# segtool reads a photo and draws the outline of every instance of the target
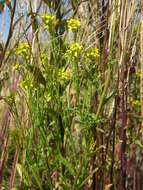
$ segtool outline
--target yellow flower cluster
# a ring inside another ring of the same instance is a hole
[[[93,48],[89,49],[86,53],[86,57],[91,60],[93,60],[99,57],[100,56],[99,51],[97,48]]]
[[[68,50],[67,50],[65,54],[65,58],[70,58],[68,59],[76,58],[80,55],[81,55],[83,48],[83,46],[77,43],[74,43],[70,45]]]
[[[44,63],[50,60],[50,57],[47,52],[45,53],[41,53],[41,58],[43,63]]]
[[[48,103],[49,102],[53,99],[52,98],[50,94],[50,93],[45,92],[44,95],[44,97]]]
[[[72,75],[71,70],[70,69],[66,69],[65,71],[65,68],[61,68],[60,70],[59,68],[58,75],[58,82],[62,85],[63,85],[69,81],[71,79]]]
[[[139,100],[132,100],[132,104],[133,108],[135,106],[140,106],[140,104],[141,104]]]
[[[143,74],[143,72],[142,74],[139,70],[137,73],[136,71],[136,77],[140,78]]]
[[[80,28],[81,24],[81,22],[79,20],[75,19],[71,19],[67,21],[68,28],[69,30],[74,32],[75,31],[76,31]]]
[[[33,87],[33,83],[28,79],[24,79],[26,80],[22,80],[20,83],[20,87],[24,90],[28,90],[30,86],[32,89]]]
[[[20,68],[20,64],[19,63],[15,63],[12,68],[12,70],[19,70]]]
[[[41,15],[41,17],[45,23],[48,28],[50,25],[55,23],[56,19],[54,15],[51,15],[47,14],[45,15]]]
[[[65,70],[64,68],[63,68],[59,70],[58,75],[59,80],[67,81],[68,79],[68,74]]]
[[[27,55],[29,51],[29,47],[28,43],[24,42],[20,44],[19,45],[15,52],[17,54],[15,55],[21,56],[25,56],[23,57],[27,56]]]

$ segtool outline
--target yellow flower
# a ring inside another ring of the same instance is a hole
[[[31,80],[29,79],[24,79],[26,80],[22,80],[20,83],[20,87],[24,90],[33,89],[35,88]]]
[[[70,45],[68,50],[67,50],[65,54],[65,58],[70,58],[68,59],[76,58],[80,55],[81,55],[83,48],[83,46],[77,43],[74,43]]]
[[[42,61],[44,64],[48,61],[50,61],[50,57],[47,52],[45,53],[41,53],[41,57]]]
[[[136,71],[136,77],[140,78],[141,77],[143,73],[142,74],[139,70],[137,73]]]
[[[26,80],[22,80],[20,83],[20,87],[23,89],[27,90],[28,88],[28,84]]]
[[[93,138],[92,137],[90,144],[90,150],[93,151],[94,151],[96,144],[96,140],[95,142]]]
[[[20,44],[19,45],[16,50],[16,52],[15,50],[16,55],[22,56],[26,56],[27,55],[29,51],[29,47],[28,43],[24,42]]]
[[[75,31],[76,31],[80,28],[81,24],[81,22],[79,20],[75,19],[71,19],[67,21],[68,27],[69,30],[74,32]]]
[[[52,99],[51,95],[49,93],[45,92],[44,95],[45,98],[47,102],[50,102]]]
[[[100,56],[99,51],[97,48],[93,48],[89,49],[86,53],[86,56],[87,58],[92,60],[98,58]]]
[[[51,25],[56,23],[56,19],[54,15],[51,15],[47,14],[45,15],[41,15],[41,17],[45,23],[47,27],[51,26],[53,26]]]
[[[132,104],[133,108],[135,105],[136,107],[140,106],[140,101],[138,100],[132,100]]]
[[[63,68],[59,70],[58,75],[60,82],[62,80],[63,81],[67,81],[69,78],[68,72],[64,70],[66,69]]]
[[[12,69],[15,70],[19,70],[21,66],[19,65],[21,64],[17,63],[13,65]]]

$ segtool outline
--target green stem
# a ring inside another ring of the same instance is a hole
[[[110,82],[111,70],[110,66],[109,65],[108,71],[107,80],[106,80],[104,88],[100,99],[99,105],[97,109],[97,111],[95,115],[95,122],[99,116],[100,112],[101,112],[102,106],[104,102],[104,100],[107,90],[108,87]]]

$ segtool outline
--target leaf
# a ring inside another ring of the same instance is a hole
[[[107,96],[104,100],[104,104],[103,102],[104,105],[116,94],[117,90],[115,90],[109,94],[108,97]]]
[[[53,2],[50,0],[51,1],[47,0],[43,0],[46,5],[50,8],[52,8]]]
[[[35,169],[32,165],[31,166],[29,162],[27,162],[32,173],[33,177],[34,177],[37,184],[39,188],[39,190],[43,190],[42,183],[41,185],[41,180],[39,176],[36,171],[36,167]]]
[[[71,4],[74,11],[78,6],[78,1],[76,0],[71,0]]]
[[[32,75],[33,73],[34,80],[37,84],[41,84],[45,86],[46,86],[46,81],[42,73],[42,72],[39,67],[34,66],[32,65],[28,65],[27,68],[28,72],[29,70]]]
[[[135,142],[133,142],[141,148],[143,148],[143,145],[140,140],[135,140]]]
[[[74,176],[75,176],[75,171],[72,164],[66,159],[62,156],[60,155],[58,155],[57,158],[65,167],[66,165],[66,167],[70,173],[71,174]]]
[[[16,168],[20,177],[21,177],[21,181],[22,179],[24,183],[25,183],[28,187],[30,183],[29,180],[28,173],[27,172],[23,166],[21,164],[17,163],[16,166]]]
[[[104,133],[106,132],[102,129],[98,127],[96,127],[96,130],[102,133]]]
[[[98,168],[95,168],[87,178],[80,184],[79,188],[81,188],[86,182],[87,184],[87,182],[93,175],[95,173],[98,171]]]

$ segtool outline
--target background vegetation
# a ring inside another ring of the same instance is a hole
[[[7,190],[92,190],[143,190],[143,184],[143,115],[143,5],[141,0],[35,0],[17,0],[9,1],[0,0],[0,11],[1,17],[0,34],[0,189]],[[8,20],[4,15],[8,11]],[[5,32],[4,25],[8,26]],[[8,31],[8,37],[4,33]]]

